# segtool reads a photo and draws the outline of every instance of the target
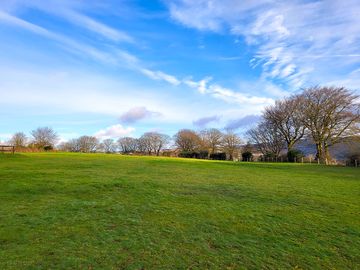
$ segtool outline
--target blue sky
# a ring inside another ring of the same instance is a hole
[[[8,0],[0,2],[0,140],[5,141],[13,132],[22,131],[26,133],[39,126],[52,126],[64,140],[82,135],[94,135],[101,139],[125,136],[138,136],[147,131],[158,131],[171,135],[181,128],[199,129],[208,127],[233,128],[241,132],[258,121],[262,109],[278,99],[297,92],[304,87],[316,84],[341,85],[360,93],[360,5],[358,0],[294,1],[252,0],[166,0],[152,1],[110,0],[106,1],[82,0]]]

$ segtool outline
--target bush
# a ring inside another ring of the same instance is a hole
[[[210,159],[215,160],[226,160],[226,153],[222,152],[218,153],[216,153],[210,154]]]
[[[44,150],[46,151],[50,151],[54,149],[53,148],[51,145],[48,145],[44,146]]]
[[[294,162],[298,161],[305,156],[304,155],[302,152],[302,151],[295,149],[291,149],[293,150],[288,151],[287,156],[288,161],[290,162]]]
[[[276,154],[275,154],[271,152],[267,152],[266,154],[261,156],[261,160],[264,161],[276,161],[277,157]]]
[[[253,157],[253,154],[249,151],[245,151],[247,152],[243,152],[242,155],[242,161],[252,161]]]
[[[199,153],[194,151],[183,151],[181,152],[180,152],[178,156],[184,158],[199,158]]]
[[[360,167],[360,152],[359,154],[355,154],[351,155],[348,159],[348,162],[347,162],[349,166],[356,166]]]
[[[209,152],[205,150],[201,151],[198,153],[198,158],[201,159],[207,159],[208,157]]]

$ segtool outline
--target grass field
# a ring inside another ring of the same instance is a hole
[[[0,155],[0,269],[294,269],[360,269],[360,169],[313,165],[215,162],[209,161],[96,154],[32,154]]]

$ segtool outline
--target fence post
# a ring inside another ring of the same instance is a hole
[[[301,157],[301,163],[303,163],[303,157]]]
[[[355,167],[357,167],[358,163],[357,165],[357,160],[355,160]]]

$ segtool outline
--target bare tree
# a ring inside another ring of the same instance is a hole
[[[31,132],[32,138],[33,136],[32,144],[37,147],[40,148],[44,149],[46,147],[54,147],[54,146],[58,140],[58,136],[57,134],[52,128],[48,127],[40,127]]]
[[[230,160],[233,160],[235,152],[240,149],[240,146],[242,142],[240,138],[237,134],[230,130],[227,130],[227,131],[222,137],[221,145],[225,152],[228,156]]]
[[[200,147],[201,143],[201,139],[195,131],[188,129],[183,129],[179,131],[174,135],[175,146],[182,151],[192,151],[196,150]]]
[[[359,130],[360,112],[360,104],[356,102],[358,96],[353,94],[351,91],[343,87],[320,87],[316,86],[304,90],[302,94],[299,95],[302,101],[303,121],[304,126],[308,129],[311,136],[316,145],[317,153],[317,157],[322,163],[329,161],[331,158],[329,152],[329,146],[336,144],[346,137],[358,134]]]
[[[170,139],[171,138],[167,135],[156,132],[147,132],[142,135],[140,139],[146,152],[149,154],[153,153],[159,156],[161,149],[169,143]]]
[[[105,153],[112,153],[116,152],[117,147],[113,139],[105,139],[104,141],[103,139],[102,145],[101,143],[102,147],[102,148]]]
[[[207,149],[209,153],[209,155],[214,153],[220,148],[222,141],[223,134],[222,133],[220,130],[213,128],[209,129],[201,130],[200,135],[203,145],[203,147]]]
[[[88,153],[91,152],[96,152],[97,148],[99,145],[99,141],[96,137],[90,136],[81,136],[81,137],[77,139],[77,146],[80,152]]]
[[[256,127],[248,131],[247,134],[250,138],[250,141],[256,145],[256,146],[263,155],[271,154],[276,156],[274,157],[278,157],[280,153],[284,146],[284,142],[282,136],[277,127],[270,122],[264,120],[259,123]]]
[[[27,137],[23,132],[18,132],[14,134],[10,140],[9,143],[17,148],[19,148],[26,147],[27,145],[28,138]]]
[[[150,133],[144,133],[138,140],[138,147],[139,151],[146,154],[151,155],[152,151],[153,151],[152,146]]]
[[[134,138],[130,137],[125,137],[118,139],[117,143],[118,143],[120,150],[123,153],[131,153],[136,151],[138,146],[138,140]]]
[[[288,99],[276,101],[275,105],[266,108],[263,116],[266,121],[270,122],[276,127],[283,137],[286,142],[288,151],[292,149],[295,143],[299,141],[304,135],[305,131],[305,127],[303,123],[303,116],[301,102],[301,98],[295,96]]]

